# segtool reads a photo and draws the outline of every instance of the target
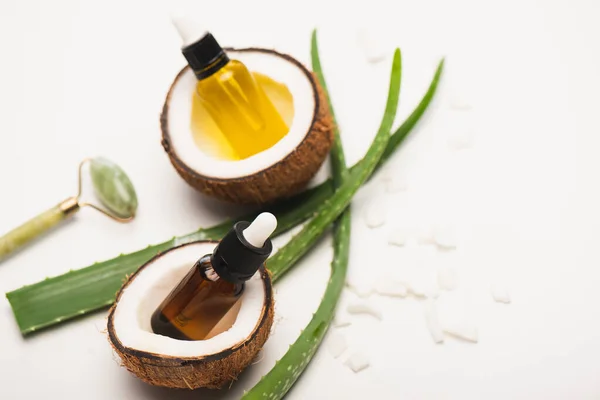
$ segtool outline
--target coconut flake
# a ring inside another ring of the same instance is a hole
[[[446,290],[450,291],[455,289],[458,285],[458,273],[456,268],[452,266],[443,266],[438,269],[437,274],[437,279],[440,289]]]
[[[338,312],[334,318],[335,319],[331,322],[335,328],[339,328],[344,327],[351,325],[351,321],[346,314],[342,315],[341,316]]]
[[[510,294],[509,293],[507,288],[503,285],[499,283],[495,283],[491,285],[491,292],[493,299],[497,302],[503,303],[507,304],[511,302]]]
[[[427,245],[436,244],[433,231],[431,227],[423,227],[419,229],[417,237],[417,242],[422,245]]]
[[[382,321],[382,316],[380,311],[376,309],[369,304],[364,302],[358,303],[353,303],[347,306],[347,311],[351,314],[367,314],[372,316]]]
[[[408,182],[407,177],[403,169],[399,169],[398,167],[393,165],[388,165],[384,170],[382,174],[382,180],[385,184],[386,192],[391,193],[395,193],[406,190],[408,187]]]
[[[408,230],[402,227],[401,227],[394,229],[390,234],[388,238],[388,243],[392,245],[399,246],[404,246],[408,240],[409,234]]]
[[[366,61],[370,63],[377,63],[381,61],[385,58],[385,49],[382,44],[381,40],[377,40],[376,35],[374,35],[371,29],[367,29],[363,27],[357,30],[357,41],[363,52],[365,57]]]
[[[472,109],[472,105],[463,97],[457,94],[453,94],[450,99],[449,104],[450,108],[454,110],[461,111],[467,111]]]
[[[405,176],[401,175],[395,175],[390,178],[386,183],[386,192],[391,194],[400,192],[408,189],[408,183]]]
[[[329,351],[334,358],[339,358],[347,348],[348,347],[346,339],[343,335],[334,333],[328,338],[327,345]]]
[[[462,130],[457,132],[453,132],[448,138],[448,145],[451,149],[458,150],[468,149],[473,147],[474,140],[474,136],[472,131],[468,129]]]
[[[408,291],[417,297],[432,299],[438,298],[440,294],[439,288],[435,279],[428,277],[424,272],[413,277],[410,281],[406,283]]]
[[[431,336],[435,343],[442,343],[444,340],[443,331],[438,317],[437,308],[434,301],[435,300],[427,299],[424,304],[424,313],[426,324]]]
[[[458,322],[445,322],[443,326],[443,331],[448,334],[455,337],[468,341],[476,343],[478,340],[478,330],[476,326],[472,323],[468,321],[460,321]]]
[[[365,222],[368,228],[376,228],[381,226],[385,223],[386,215],[386,210],[384,202],[380,199],[376,199],[368,204],[365,214]]]
[[[375,290],[379,295],[391,297],[398,297],[403,298],[407,296],[408,290],[404,284],[397,282],[392,279],[388,277],[383,279],[376,285]]]
[[[370,364],[368,359],[365,355],[361,353],[355,352],[346,360],[345,365],[349,367],[353,372],[357,373],[367,368]]]
[[[455,231],[452,226],[446,225],[440,225],[435,228],[433,232],[433,239],[436,244],[441,248],[448,249],[454,249],[457,245],[457,241]]]

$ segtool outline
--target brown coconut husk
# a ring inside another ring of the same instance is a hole
[[[274,302],[270,275],[264,266],[260,268],[261,276],[265,285],[265,299],[260,317],[251,334],[244,340],[233,347],[212,355],[199,355],[195,357],[175,357],[161,354],[142,351],[124,346],[120,341],[114,325],[114,314],[125,288],[134,280],[139,273],[157,258],[186,245],[184,245],[160,253],[146,263],[130,276],[119,291],[114,304],[110,310],[108,318],[108,335],[109,341],[125,368],[143,381],[152,385],[170,388],[192,389],[203,388],[220,388],[233,381],[250,364],[264,345],[270,333],[274,315]]]

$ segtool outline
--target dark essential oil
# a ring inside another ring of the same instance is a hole
[[[263,213],[251,224],[244,221],[238,222],[234,226],[216,247],[214,253],[201,257],[188,273],[163,301],[151,316],[151,326],[154,333],[182,340],[204,340],[209,339],[229,329],[234,324],[241,305],[241,297],[247,280],[251,278],[272,252],[272,244],[268,237],[274,230],[276,225],[275,217],[268,213]],[[246,240],[243,232],[248,228],[249,237],[250,241]],[[260,226],[265,223],[266,230]]]

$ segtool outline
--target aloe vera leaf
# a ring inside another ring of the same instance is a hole
[[[348,261],[349,244],[343,236],[344,232],[348,232],[348,239],[350,230],[350,213],[348,207],[336,222],[336,227],[334,231],[334,251],[330,279],[320,304],[308,325],[304,329],[298,338],[290,347],[286,353],[266,375],[249,391],[245,393],[242,399],[247,400],[264,398],[262,393],[273,394],[273,400],[282,398],[300,376],[314,355],[326,332],[331,320],[344,285]]]
[[[270,399],[276,400],[283,398],[302,373],[315,353],[330,323],[344,285],[349,258],[351,219],[350,205],[348,206],[335,223],[334,232],[334,253],[331,268],[331,276],[320,304],[312,319],[286,353],[276,364],[242,399],[257,399],[264,398],[262,394],[267,393]],[[342,184],[349,174],[345,164],[345,156],[337,127],[331,152],[332,174],[335,188]],[[312,67],[320,82],[327,97],[330,98],[320,63],[316,30],[312,33],[311,49]],[[330,103],[330,108],[333,115],[333,108]]]
[[[331,268],[331,275],[323,297],[318,309],[309,323],[286,353],[266,375],[248,392],[243,396],[243,400],[260,399],[266,392],[270,399],[276,400],[283,398],[304,370],[314,355],[326,332],[333,317],[345,280],[349,258],[350,232],[351,226],[350,207],[348,207],[337,220],[334,229],[334,253]],[[439,65],[429,89],[417,108],[394,134],[398,139],[393,145],[397,147],[405,138],[424,112],[432,98],[438,83],[443,67],[443,59]],[[312,50],[313,68],[325,91],[328,95],[318,56],[318,50],[315,31],[313,33]],[[344,165],[343,148],[334,146],[331,152],[333,178],[336,174],[335,165]],[[345,174],[346,170],[342,169],[340,175]],[[386,151],[391,148],[388,143]],[[340,144],[339,139],[335,141]]]
[[[123,254],[115,258],[22,287],[6,294],[21,333],[25,335],[36,331],[111,305],[126,276],[133,273],[138,268],[159,253],[179,245],[199,240],[219,240],[228,232],[232,225],[231,220],[223,223],[163,242],[129,254]],[[278,227],[275,234],[279,234],[292,228],[313,214],[315,205],[309,206],[313,200],[320,204],[330,196],[331,192],[327,186],[323,185],[310,191],[303,196],[294,199],[290,206],[298,205],[296,209],[279,206],[273,211],[278,219]],[[310,202],[302,201],[305,196]],[[252,220],[253,216],[248,216],[247,220]]]
[[[47,210],[32,218],[26,222],[0,237],[0,260],[25,245],[29,242],[55,226],[67,216],[63,211],[59,205],[57,205]]]
[[[330,160],[332,171],[332,180],[334,190],[339,187],[344,178],[347,176],[347,168],[345,160],[345,156],[339,132],[339,128],[334,109],[326,82],[324,78],[319,55],[316,30],[313,30],[311,37],[311,55],[312,69],[318,80],[324,92],[328,102],[329,108],[333,123],[333,131],[334,139],[331,151],[330,152],[331,155]]]
[[[402,124],[394,133],[391,137],[377,167],[379,168],[395,151],[413,129],[427,109],[436,92],[444,67],[445,59],[442,59],[438,64],[433,78],[425,94],[417,106]]]
[[[197,240],[219,240],[231,228],[232,222],[228,220],[209,228],[203,228],[195,232],[128,254],[119,256],[102,262],[17,289],[6,294],[22,334],[27,334],[45,327],[51,326],[89,312],[107,307],[114,301],[114,297],[126,277],[158,253],[177,245]],[[312,216],[316,207],[330,197],[334,191],[332,179],[327,181],[269,209],[278,217],[278,228],[274,234],[279,234],[288,230]],[[439,65],[426,93],[408,118],[391,136],[379,165],[388,158],[421,118],[435,94],[443,68],[443,59]],[[349,169],[351,173],[363,164],[362,160]],[[257,213],[238,218],[251,221]],[[61,306],[55,309],[54,304]]]
[[[90,160],[90,172],[91,178],[95,191],[103,205],[119,217],[124,218],[133,218],[137,210],[138,202],[136,191],[130,179],[120,166],[105,158],[101,157],[97,157]]]
[[[381,124],[377,133],[359,168],[352,171],[348,177],[329,199],[319,206],[315,211],[315,217],[306,224],[300,233],[293,237],[288,245],[281,248],[269,261],[269,269],[272,273],[272,279],[275,281],[289,269],[314,243],[328,226],[340,215],[349,204],[356,192],[371,174],[376,167],[390,137],[389,133],[393,124],[397,109],[400,83],[401,65],[400,51],[396,48],[392,65],[392,71],[387,102]]]

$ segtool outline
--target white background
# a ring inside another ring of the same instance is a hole
[[[598,1],[375,1],[350,3],[341,1],[253,2],[226,1],[177,3],[207,25],[224,45],[276,47],[308,64],[310,29],[319,26],[322,60],[343,134],[349,164],[361,158],[374,134],[383,109],[393,46],[401,46],[405,63],[398,126],[424,92],[440,58],[446,56],[447,66],[436,102],[411,139],[393,159],[394,170],[407,175],[410,187],[403,193],[387,195],[379,175],[355,199],[350,280],[366,283],[408,268],[432,269],[452,262],[459,272],[459,291],[441,294],[440,312],[464,312],[479,329],[480,343],[466,343],[447,337],[444,344],[434,345],[425,326],[421,300],[373,297],[369,301],[383,312],[383,322],[357,315],[343,332],[351,347],[340,359],[333,359],[324,346],[288,397],[292,399],[405,398],[539,399],[600,398],[599,251],[600,205],[600,123],[598,117],[600,84],[599,5]],[[17,287],[210,225],[240,211],[203,198],[179,179],[161,149],[158,118],[169,83],[184,64],[168,15],[174,4],[149,1],[0,1],[0,230],[4,232],[75,192],[76,164],[84,157],[102,155],[115,160],[129,172],[140,196],[139,216],[133,224],[119,225],[89,210],[0,266],[0,291],[4,293]],[[266,373],[296,337],[317,306],[328,275],[331,254],[329,238],[277,285],[277,323],[261,359],[227,392],[173,392],[144,385],[119,366],[105,336],[104,311],[25,339],[20,336],[7,301],[0,299],[0,399],[161,399],[236,398]],[[430,248],[393,249],[385,245],[390,229],[404,222],[422,228],[441,221],[455,225],[461,239],[456,252],[442,254]],[[369,65],[356,45],[357,26],[373,27],[389,55],[381,64]],[[369,231],[362,220],[367,203],[378,197],[387,204],[387,224]],[[496,280],[506,281],[514,301],[509,306],[492,302],[488,286]],[[371,367],[356,375],[342,364],[353,351],[361,351],[371,360]],[[449,139],[472,132],[473,148],[456,152],[448,147]],[[474,105],[470,112],[453,111],[449,105],[456,96]],[[357,298],[346,292],[339,309]]]

